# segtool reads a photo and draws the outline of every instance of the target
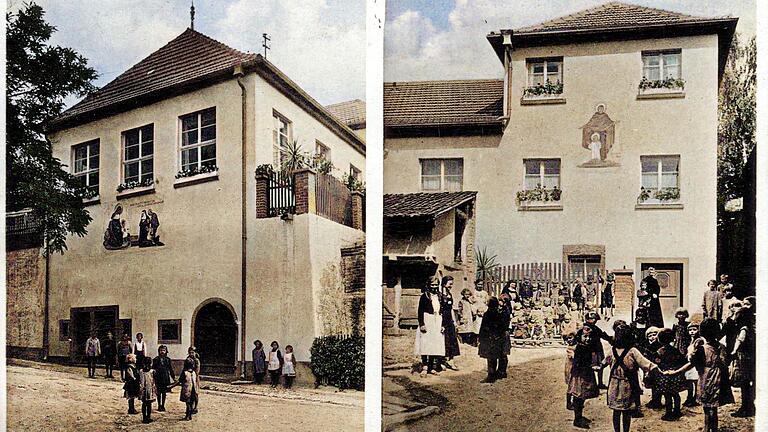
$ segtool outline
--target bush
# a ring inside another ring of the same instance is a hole
[[[341,390],[350,389],[364,390],[365,362],[365,336],[353,336],[349,337],[339,336],[316,337],[310,350],[311,356],[310,368],[315,376],[315,385],[325,384],[336,386]]]

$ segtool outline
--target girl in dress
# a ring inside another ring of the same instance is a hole
[[[599,391],[596,380],[596,371],[600,369],[600,365],[594,362],[591,329],[590,327],[583,327],[577,334],[577,344],[574,350],[573,361],[568,387],[568,392],[571,396],[574,410],[574,417],[573,426],[584,429],[588,429],[590,420],[583,416],[583,409],[586,400],[599,397]]]
[[[117,348],[117,352],[118,362],[120,368],[121,376],[121,381],[125,381],[125,373],[127,366],[127,356],[132,353],[132,345],[129,334],[124,334]]]
[[[696,368],[699,376],[698,383],[698,398],[704,409],[704,432],[718,432],[718,406],[733,403],[734,399],[731,390],[726,365],[728,354],[719,340],[720,324],[718,320],[713,318],[705,318],[700,325],[700,333],[701,337],[694,342],[693,349],[686,364],[679,369],[661,372],[665,375],[675,375],[680,374],[694,367]]]
[[[191,360],[194,366],[195,377],[196,381],[195,385],[197,390],[194,397],[192,401],[192,414],[197,414],[198,410],[199,396],[200,382],[201,366],[201,362],[200,357],[197,351],[195,346],[190,346],[188,349],[188,355],[187,359]]]
[[[444,276],[441,281],[440,302],[442,320],[443,334],[445,341],[445,353],[441,360],[447,369],[454,370],[458,370],[453,361],[454,357],[460,356],[460,350],[453,313],[454,300],[452,294],[452,290],[455,279],[451,276]]]
[[[133,353],[136,357],[136,364],[142,366],[143,366],[144,359],[146,356],[146,344],[143,340],[143,333],[137,333],[136,340],[133,345]]]
[[[690,346],[691,339],[688,330],[688,320],[689,314],[688,310],[680,306],[676,311],[675,316],[678,322],[673,325],[672,330],[674,337],[674,345],[682,355],[686,355],[689,344]]]
[[[282,353],[279,348],[279,345],[277,341],[272,341],[271,346],[271,350],[268,357],[268,371],[270,375],[272,388],[276,388],[278,386],[280,378],[282,368],[284,363],[284,359]]]
[[[681,417],[680,400],[679,392],[685,389],[685,381],[682,375],[669,376],[665,375],[659,375],[655,383],[657,392],[665,397],[665,414],[660,418],[665,421],[675,421]],[[658,340],[661,345],[658,350],[659,370],[673,370],[678,368],[686,363],[686,358],[673,344],[675,338],[672,329],[665,328],[661,330],[658,335]]]
[[[157,398],[157,391],[155,379],[155,370],[152,369],[152,359],[148,357],[144,359],[143,367],[141,371],[139,371],[139,398],[142,402],[142,423],[151,423],[152,404]]]
[[[570,331],[562,335],[563,340],[566,345],[566,357],[564,371],[565,384],[568,386],[570,382],[570,378],[572,370],[576,343],[576,335],[575,331]],[[566,408],[569,410],[573,410],[572,398],[570,393],[566,391]]]
[[[475,344],[475,312],[472,305],[471,292],[468,288],[464,288],[461,293],[462,297],[458,307],[458,314],[459,318],[457,330],[462,342],[466,344],[473,345]]]
[[[688,394],[686,400],[682,405],[686,407],[694,407],[699,405],[696,399],[696,390],[698,378],[698,374],[695,368],[693,368],[685,372],[684,376],[687,383]],[[690,340],[689,346],[686,351],[686,358],[690,356],[695,348],[693,343],[700,337],[699,332],[699,321],[692,320],[692,321],[688,326],[688,332]]]
[[[183,370],[180,375],[178,381],[172,386],[181,385],[180,401],[185,402],[186,406],[185,416],[182,420],[192,420],[192,416],[197,413],[196,406],[196,402],[198,398],[199,388],[198,377],[195,371],[196,365],[193,358],[188,357],[184,363]]]
[[[614,292],[615,276],[612,272],[607,274],[601,293],[600,314],[607,315],[612,319],[614,315]]]
[[[254,376],[253,381],[256,384],[262,384],[266,373],[266,356],[263,349],[263,344],[259,339],[254,342],[254,349],[252,350],[253,372]]]
[[[155,372],[155,380],[157,391],[158,411],[162,412],[165,411],[165,403],[168,390],[172,383],[175,382],[175,376],[170,358],[168,358],[168,351],[167,346],[161,344],[158,348],[158,356],[152,360],[152,368]]]
[[[739,329],[731,355],[733,359],[731,378],[733,385],[741,388],[741,396],[742,402],[741,407],[731,416],[738,417],[750,417],[755,415],[754,394],[754,383],[756,367],[755,354],[756,344],[755,318],[751,307],[754,302],[755,297],[747,297],[744,302],[746,304],[736,311],[735,320]]]
[[[638,369],[642,369],[646,374],[650,374],[657,366],[642,355],[638,349],[633,346],[634,340],[633,331],[630,326],[622,322],[614,326],[614,342],[611,352],[605,360],[605,364],[610,366],[609,381],[607,393],[607,406],[613,410],[613,426],[614,432],[629,432],[631,424],[632,413],[639,409],[640,391]]]
[[[443,334],[440,297],[438,292],[440,287],[440,280],[433,276],[430,280],[428,285],[423,291],[420,297],[418,306],[417,317],[419,326],[416,331],[415,344],[415,354],[421,356],[422,364],[421,377],[425,377],[429,374],[436,374],[440,373],[434,370],[440,357],[445,356],[445,338]]]
[[[135,410],[134,399],[139,396],[139,380],[136,365],[136,357],[133,353],[126,356],[126,364],[124,381],[125,381],[123,388],[124,390],[124,396],[128,401],[128,414],[137,414],[139,413]]]
[[[295,359],[292,345],[287,345],[285,349],[285,353],[283,365],[282,374],[284,378],[284,386],[286,389],[290,389],[296,376],[295,363]]]

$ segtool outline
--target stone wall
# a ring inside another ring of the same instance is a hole
[[[365,242],[359,242],[350,247],[341,248],[341,268],[342,284],[347,295],[347,302],[346,307],[350,314],[353,329],[353,333],[364,334],[365,324]]]
[[[38,358],[42,356],[43,343],[45,285],[45,260],[38,247],[7,251],[6,259],[7,281],[6,342],[9,357]]]

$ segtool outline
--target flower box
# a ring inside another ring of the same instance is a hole
[[[176,179],[173,184],[174,188],[178,188],[182,187],[189,186],[205,182],[218,180],[219,173],[217,169],[214,171],[200,172],[190,175],[186,175],[180,176],[177,173]]]
[[[643,78],[638,86],[638,97],[641,98],[672,97],[684,97],[685,80],[678,78],[669,78],[662,80],[650,80]]]
[[[516,197],[519,206],[554,205],[560,205],[560,201],[562,196],[562,190],[556,187],[552,189],[548,189],[540,187],[537,188],[518,191]]]
[[[675,204],[679,203],[680,197],[680,189],[676,187],[671,187],[656,189],[648,189],[641,187],[641,190],[637,200],[638,205],[660,205]]]

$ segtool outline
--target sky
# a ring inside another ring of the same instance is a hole
[[[272,39],[267,58],[323,105],[365,97],[365,1],[327,0],[195,0],[195,30],[242,51],[262,53],[262,33],[268,33]],[[73,48],[88,59],[90,66],[96,69],[100,76],[95,85],[102,86],[183,32],[190,24],[190,0],[35,0],[46,12],[46,20],[58,29],[52,39],[52,43]],[[23,0],[7,0],[8,9],[13,12],[24,5]]]
[[[606,0],[388,0],[384,36],[384,81],[489,78],[501,78],[503,73],[502,66],[485,37],[489,32],[532,25],[608,2]],[[626,0],[627,3],[658,8],[692,15],[709,17],[730,15],[740,18],[736,31],[746,35],[754,35],[756,26],[755,17],[755,0]]]

